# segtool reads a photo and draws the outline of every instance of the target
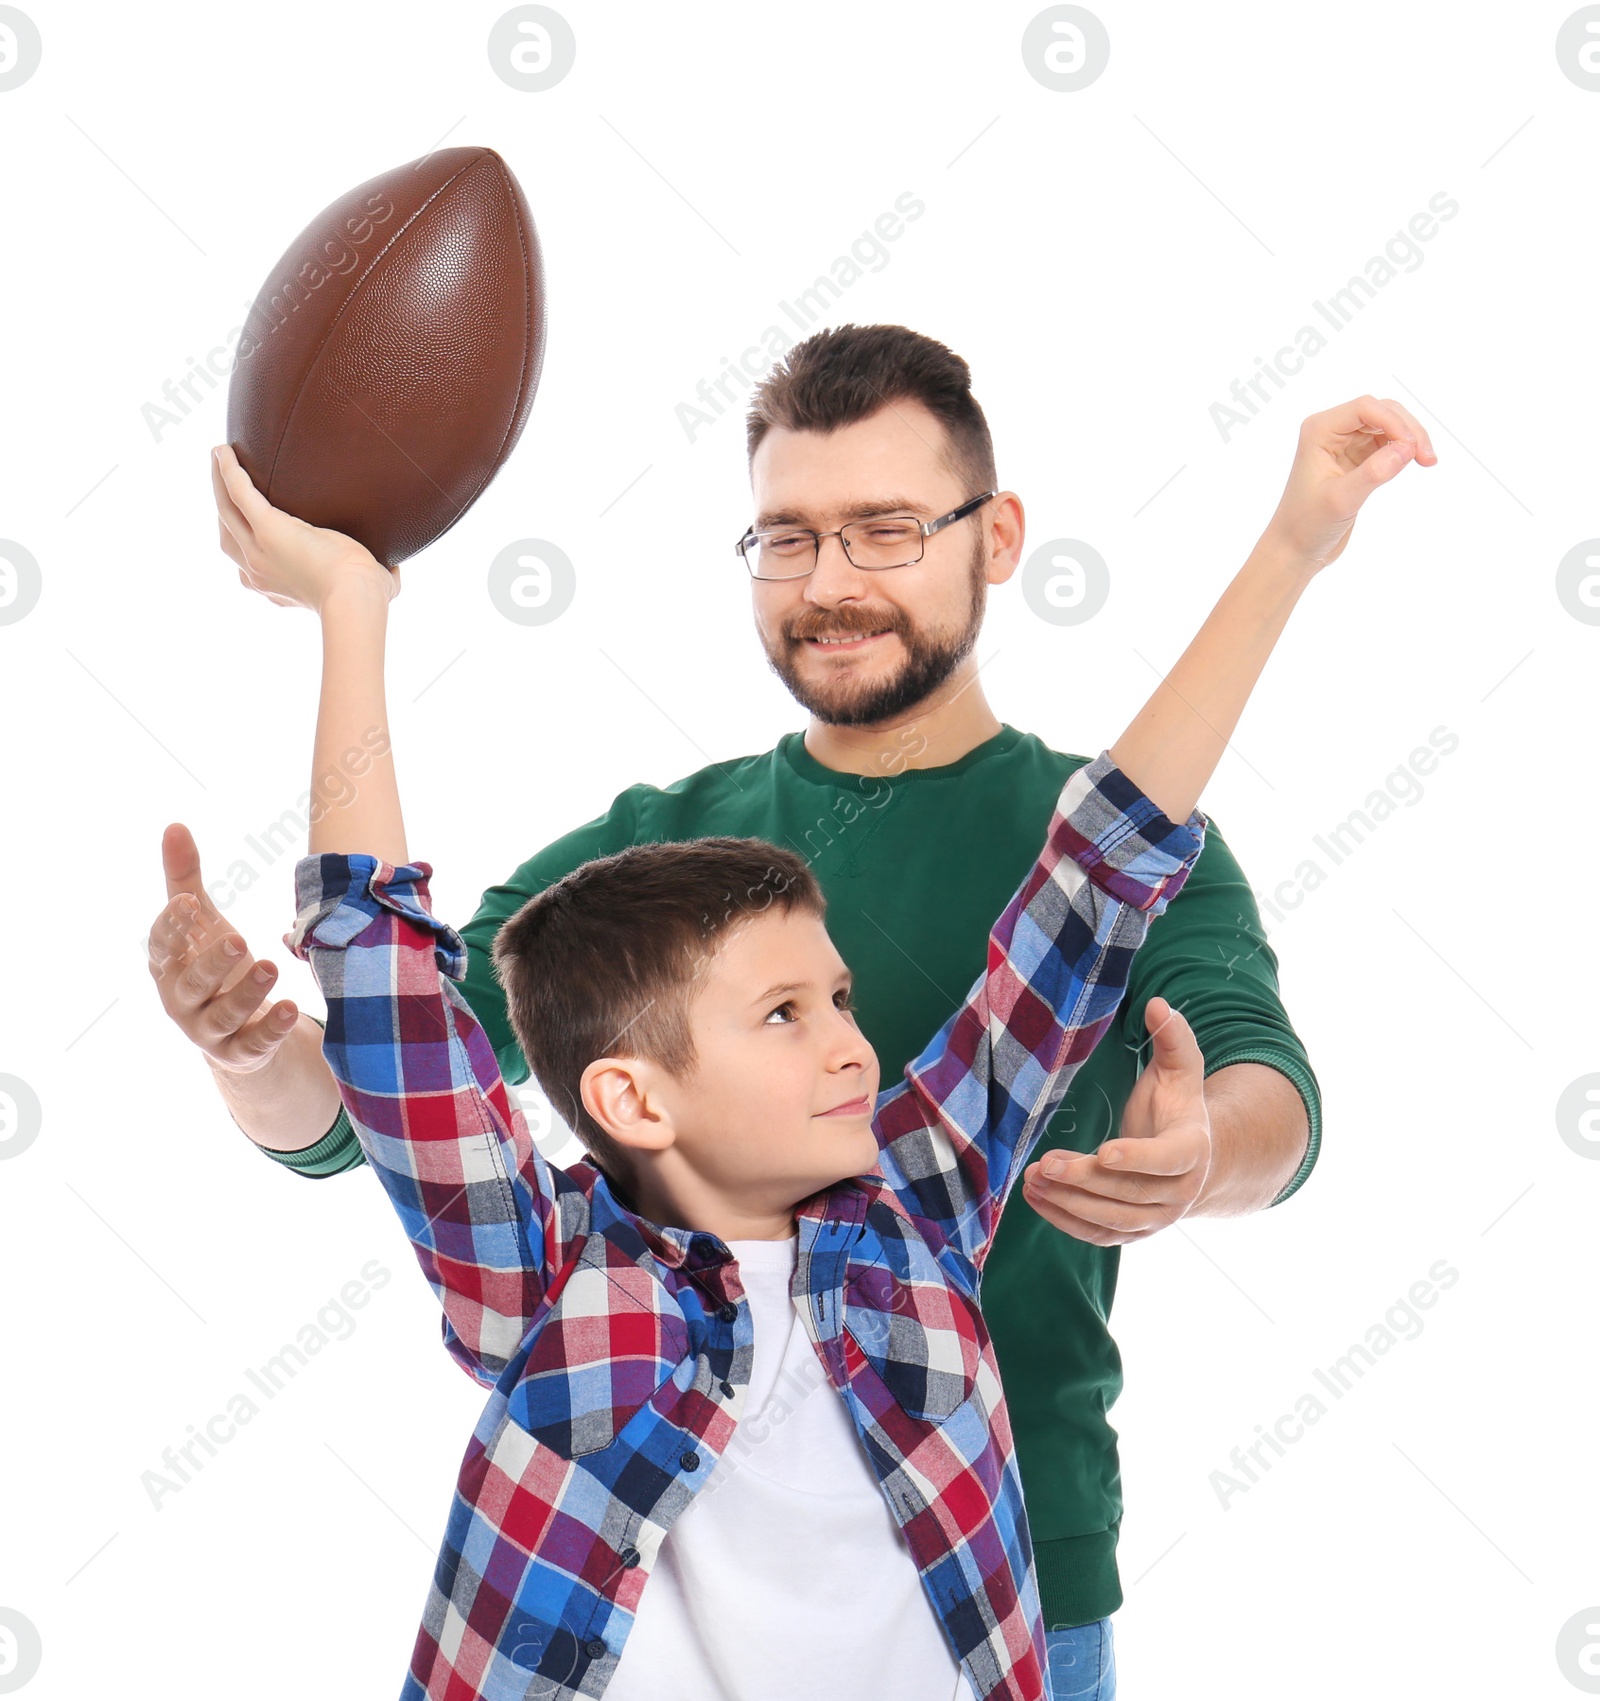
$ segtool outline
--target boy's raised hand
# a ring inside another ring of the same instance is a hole
[[[1145,1238],[1181,1219],[1204,1189],[1211,1162],[1211,1126],[1204,1093],[1204,1059],[1188,1021],[1162,997],[1148,1000],[1143,1016],[1152,1040],[1152,1053],[1125,1107],[1119,1137],[1104,1142],[1095,1153],[1050,1152],[1024,1170],[1023,1193],[1035,1210],[1055,1227],[1095,1245],[1119,1245]]]
[[[391,599],[400,589],[399,569],[384,568],[362,544],[342,533],[310,525],[274,506],[259,493],[229,444],[215,446],[211,455],[212,480],[218,513],[220,546],[239,568],[239,581],[280,606],[302,606],[319,613],[330,591],[360,577],[383,582]]]
[[[1299,436],[1298,447],[1281,500],[1266,530],[1297,560],[1316,570],[1337,558],[1346,545],[1358,511],[1371,492],[1394,477],[1413,458],[1422,466],[1438,463],[1427,432],[1406,409],[1392,399],[1376,399],[1368,395],[1305,418]]]

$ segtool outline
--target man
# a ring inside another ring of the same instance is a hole
[[[1087,758],[1060,753],[997,719],[986,699],[973,654],[990,586],[1010,579],[1022,555],[1023,508],[1015,493],[998,491],[989,432],[963,361],[942,345],[899,326],[845,326],[812,335],[756,388],[747,430],[756,532],[773,534],[727,565],[750,578],[756,627],[769,662],[811,719],[766,753],[715,763],[665,789],[631,785],[606,813],[545,848],[488,893],[463,933],[471,956],[462,991],[494,1044],[508,1082],[530,1076],[489,961],[495,931],[523,902],[583,862],[633,843],[720,834],[765,837],[801,853],[827,893],[829,932],[855,971],[859,1022],[891,1078],[955,1009],[983,966],[989,924],[1032,861],[1062,783]],[[1250,888],[1213,822],[1199,865],[1139,953],[1118,1025],[1088,1061],[1038,1146],[1019,1206],[1003,1218],[981,1292],[1005,1384],[1031,1524],[1056,1694],[1109,1698],[1115,1692],[1109,1616],[1122,1602],[1115,1552],[1122,1507],[1115,1435],[1106,1415],[1121,1389],[1120,1359],[1107,1327],[1121,1249],[1187,1215],[1238,1215],[1280,1202],[1303,1183],[1318,1155],[1320,1106],[1315,1076],[1285,1013]],[[197,853],[186,828],[170,826],[163,844],[170,897],[193,891],[207,909],[186,953],[152,965],[166,1009],[206,1055],[234,1120],[271,1156],[304,1176],[329,1176],[364,1161],[321,1050],[322,1028],[287,1001],[266,1005],[276,970],[255,962],[204,898]],[[1148,1044],[1140,1014],[1151,995],[1165,996],[1189,1021],[1206,1061],[1210,1148],[1175,1150],[1151,1136],[1153,1075],[1139,1075]]]

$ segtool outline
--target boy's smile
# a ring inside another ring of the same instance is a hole
[[[821,1114],[825,1116],[871,1115],[872,1106],[867,1096],[863,1095]]]

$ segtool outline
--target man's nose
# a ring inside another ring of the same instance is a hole
[[[831,603],[846,594],[859,593],[863,572],[850,561],[839,536],[833,535],[819,539],[816,564],[806,581],[806,595],[813,600]]]

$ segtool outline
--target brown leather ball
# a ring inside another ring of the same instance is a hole
[[[228,396],[227,437],[255,485],[273,504],[312,524],[345,532],[391,568],[424,548],[457,522],[508,458],[525,424],[539,379],[545,344],[545,294],[538,236],[522,189],[498,153],[482,146],[444,149],[376,176],[339,197],[312,220],[284,253],[257,295],[238,345]]]

